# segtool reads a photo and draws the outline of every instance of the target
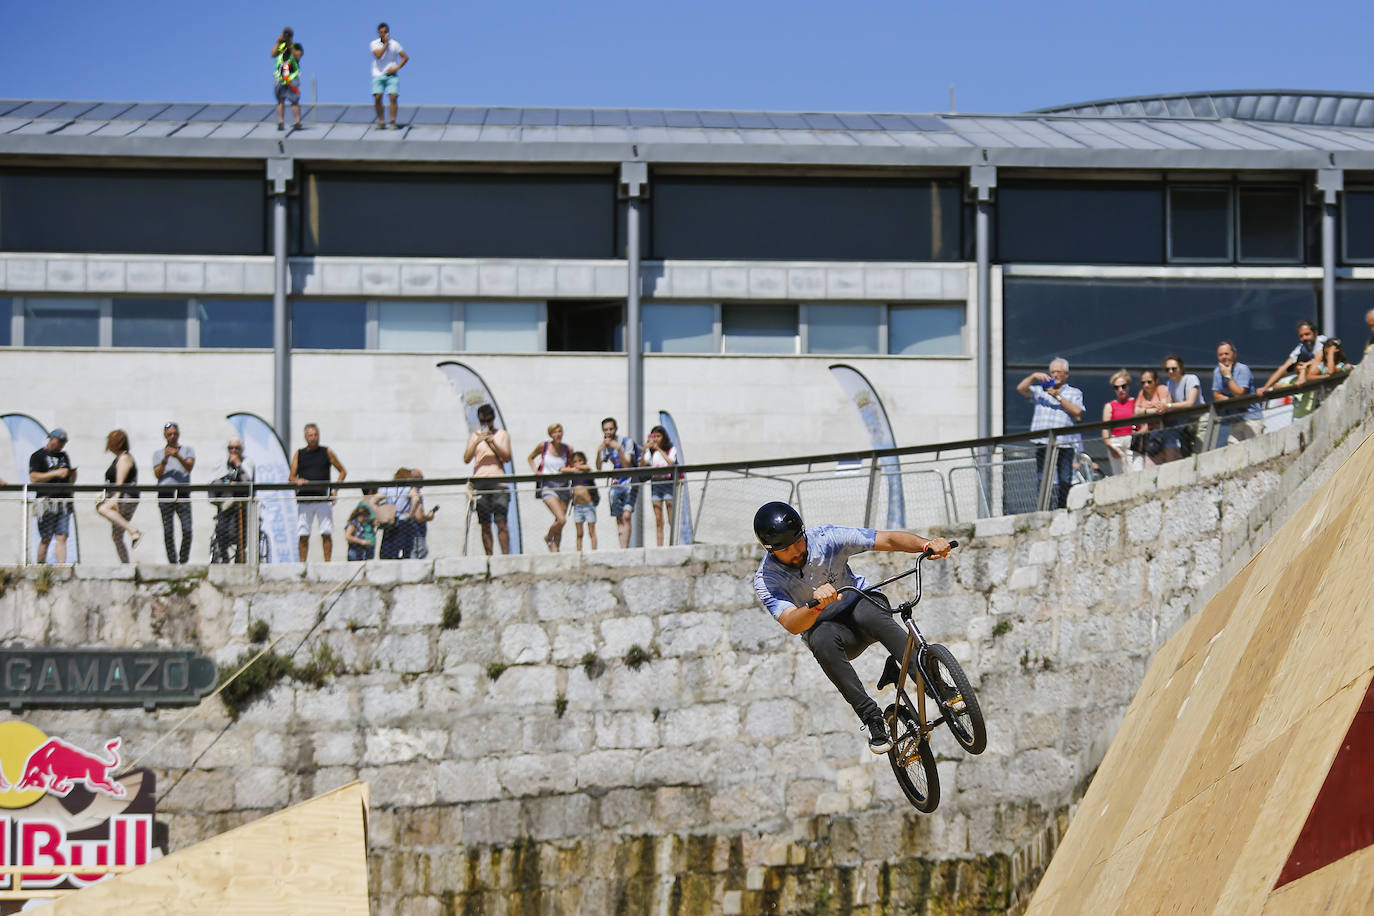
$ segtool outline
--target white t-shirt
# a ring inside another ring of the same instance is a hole
[[[668,450],[666,457],[662,449],[656,450],[650,453],[650,466],[655,467],[667,467],[670,458],[675,465],[677,462],[677,451],[675,445]]]
[[[402,46],[393,38],[388,41],[385,52],[379,57],[375,57],[375,52],[382,48],[381,38],[371,40],[370,48],[373,54],[372,59],[372,77],[378,77],[387,75],[387,69],[392,66],[399,66],[401,62],[400,55],[403,50]]]
[[[1171,378],[1165,381],[1171,402],[1178,404],[1186,402],[1190,392],[1200,388],[1200,381],[1195,374],[1185,374],[1177,383]]]

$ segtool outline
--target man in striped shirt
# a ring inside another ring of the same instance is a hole
[[[1031,431],[1074,425],[1082,418],[1084,409],[1082,391],[1067,384],[1069,365],[1066,359],[1055,358],[1049,365],[1049,373],[1031,372],[1017,386],[1017,392],[1035,402]],[[1081,437],[1078,433],[1056,436],[1057,451],[1054,461],[1054,480],[1051,508],[1064,508],[1072,481],[1073,462],[1081,444]],[[1036,439],[1037,493],[1042,488],[1047,439]]]

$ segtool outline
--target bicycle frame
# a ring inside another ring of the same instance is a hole
[[[912,610],[920,602],[922,594],[921,562],[934,554],[926,549],[919,557],[914,567],[864,589],[845,585],[836,592],[852,592],[890,614],[900,615],[908,636],[895,687],[895,704],[900,709],[903,705],[915,712],[918,726],[913,747],[918,746],[931,732],[946,720],[943,715],[928,723],[926,718],[925,659],[928,643],[912,619]],[[894,608],[875,599],[872,594],[882,595],[880,590],[884,587],[912,575],[916,576],[914,597]],[[911,666],[913,647],[916,651],[915,686],[917,697],[914,705],[904,689]],[[891,738],[895,745],[909,736],[896,733],[902,717],[896,716],[894,723],[894,733]],[[902,753],[904,758],[912,757],[914,754]]]

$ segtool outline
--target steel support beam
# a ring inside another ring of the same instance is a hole
[[[996,168],[992,166],[972,166],[969,176],[969,186],[976,205],[975,227],[976,293],[977,310],[976,314],[977,336],[976,352],[977,380],[977,437],[984,438],[992,436],[993,370],[993,355],[991,289],[991,259],[989,229],[993,192],[996,186]]]
[[[648,192],[647,164],[643,162],[622,162],[620,170],[619,194],[627,203],[626,222],[627,298],[624,339],[627,358],[627,434],[642,446],[644,441],[645,421],[641,319],[640,201]],[[632,514],[631,547],[639,547],[644,545],[643,516],[649,507],[647,499],[639,499]]]
[[[273,244],[274,266],[273,317],[273,426],[283,443],[291,442],[290,424],[291,390],[290,359],[290,319],[287,299],[289,288],[289,270],[287,250],[287,187],[294,170],[294,161],[289,158],[278,157],[267,159],[267,172],[273,209]]]
[[[1343,188],[1343,171],[1339,169],[1320,169],[1317,174],[1317,188],[1322,198],[1322,270],[1321,331],[1328,336],[1336,336],[1336,229],[1338,213],[1339,195]]]

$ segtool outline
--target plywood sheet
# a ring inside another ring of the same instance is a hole
[[[254,913],[264,916],[367,916],[369,904],[366,855],[366,813],[369,793],[366,784],[356,782],[172,854],[126,874],[57,900],[50,911],[56,916],[100,916],[112,913],[191,913],[202,916]]]
[[[1369,437],[1240,572],[1157,655],[1027,912],[1034,914],[1079,912],[1212,913],[1259,912],[1271,898],[1275,912],[1373,912],[1374,859],[1359,852],[1274,891],[1274,884],[1310,811],[1370,682],[1374,665],[1374,603],[1368,583],[1374,567],[1374,439]],[[1343,875],[1347,885],[1337,890],[1326,872]]]

